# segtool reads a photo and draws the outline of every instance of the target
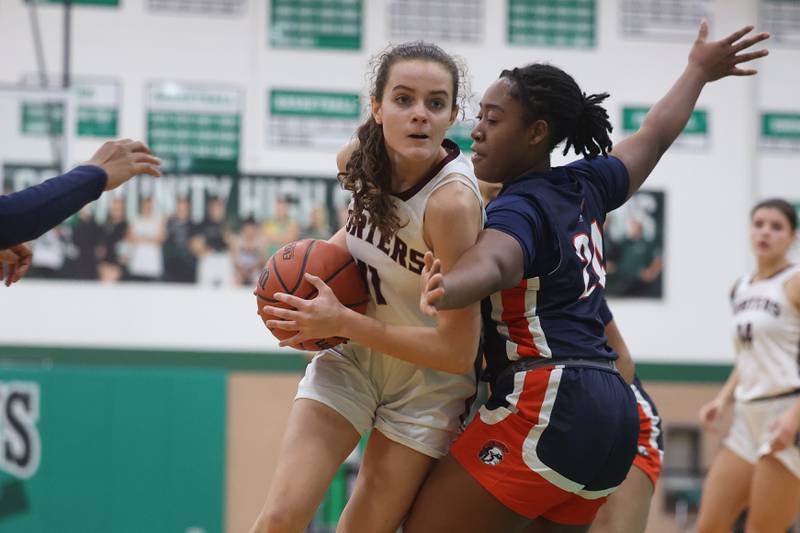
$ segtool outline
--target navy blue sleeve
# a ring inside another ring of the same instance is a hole
[[[541,274],[539,260],[535,251],[545,249],[544,242],[546,233],[542,214],[536,205],[522,197],[513,195],[504,196],[500,195],[487,206],[487,220],[485,228],[501,231],[513,237],[519,244],[523,252],[523,263],[524,274],[526,278]]]
[[[610,310],[607,303],[606,299],[602,298],[601,304],[599,310],[599,317],[604,325],[608,325],[613,319],[613,315]]]
[[[610,212],[622,205],[627,198],[629,186],[629,174],[623,163],[614,156],[604,157],[600,156],[593,159],[583,159],[570,163],[567,168],[578,171],[592,183],[600,194],[605,204],[605,212]]]
[[[107,177],[105,171],[98,166],[84,165],[76,168],[61,176],[49,179],[40,184],[9,195],[0,196],[0,250],[37,238],[60,223],[88,203],[98,198],[106,185]]]

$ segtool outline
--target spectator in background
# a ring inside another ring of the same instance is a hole
[[[124,203],[122,198],[115,198],[110,205],[108,218],[101,228],[101,234],[98,249],[99,264],[98,269],[98,275],[101,282],[111,283],[119,281],[122,276],[123,263],[125,259],[123,250],[125,243],[124,239],[128,231],[128,224],[125,218]]]
[[[630,215],[627,221],[627,233],[624,239],[611,249],[612,253],[608,271],[610,275],[608,279],[607,289],[609,293],[618,296],[638,297],[636,296],[655,297],[661,296],[660,286],[657,282],[661,274],[663,263],[660,247],[654,238],[647,238],[643,231],[644,227],[640,218],[635,215]]]
[[[289,206],[289,197],[281,196],[277,198],[273,218],[266,221],[263,226],[267,248],[267,256],[269,257],[286,243],[294,241],[298,239],[300,235],[300,228],[296,221],[290,219]]]
[[[155,213],[153,197],[143,198],[141,205],[141,214],[130,222],[126,239],[129,255],[127,268],[128,272],[128,279],[140,281],[155,281],[161,279],[164,267],[163,262],[162,245],[166,237],[166,227],[163,217]]]
[[[236,285],[247,286],[254,285],[260,274],[266,260],[264,240],[261,229],[251,217],[243,222],[238,236],[233,242],[232,255]]]
[[[300,238],[305,239],[314,239],[327,240],[332,234],[328,220],[326,208],[324,205],[318,205],[311,210],[309,224],[301,230]]]
[[[190,206],[187,198],[178,198],[175,213],[167,221],[167,238],[163,247],[165,273],[164,277],[165,281],[184,283],[194,283],[196,280],[197,260],[191,246],[191,241],[195,229],[190,219]]]
[[[136,175],[145,173],[157,177],[161,175],[159,170],[160,160],[152,156],[148,147],[143,143],[127,139],[105,142],[87,163],[74,169],[67,173],[16,193],[0,196],[0,252],[8,251],[0,255],[0,268],[7,285],[19,280],[27,271],[31,258],[31,253],[23,243],[37,238],[91,201],[99,197],[102,192],[114,189]]]
[[[45,278],[56,278],[61,277],[60,272],[64,265],[66,256],[67,241],[64,226],[58,226],[50,231],[46,232],[33,242],[31,249],[33,255],[31,268],[29,273],[30,277]]]
[[[192,240],[192,248],[198,259],[197,282],[202,285],[219,287],[232,285],[234,280],[234,272],[232,260],[229,251],[231,238],[227,225],[224,201],[220,198],[212,198],[208,201],[207,210],[207,218],[197,228]]]
[[[93,215],[91,206],[87,205],[79,211],[77,220],[71,229],[71,245],[68,249],[69,260],[66,265],[66,273],[69,278],[87,280],[94,280],[98,278],[98,261],[100,254],[100,245],[102,238],[102,230],[95,220]]]

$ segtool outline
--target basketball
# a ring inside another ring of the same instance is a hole
[[[258,313],[264,322],[279,318],[262,311],[266,304],[290,309],[288,305],[274,299],[274,294],[280,292],[293,295],[305,299],[313,298],[317,292],[316,288],[303,277],[305,273],[315,275],[325,282],[343,305],[361,313],[365,312],[370,297],[364,279],[356,262],[348,252],[340,247],[322,240],[306,239],[286,244],[272,255],[267,261],[265,267],[258,280],[255,291],[258,307]],[[340,336],[322,339],[311,339],[292,346],[300,350],[315,351],[330,348],[348,340]],[[269,328],[273,335],[280,340],[292,337],[296,332]]]

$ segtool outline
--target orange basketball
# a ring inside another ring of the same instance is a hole
[[[257,299],[258,313],[265,322],[270,319],[281,319],[262,311],[265,305],[289,308],[291,307],[273,298],[276,292],[291,294],[304,299],[314,298],[317,292],[316,288],[303,278],[305,273],[309,273],[322,279],[331,289],[342,304],[361,313],[365,313],[370,296],[362,274],[357,264],[347,251],[335,245],[322,240],[306,239],[287,244],[281,248],[268,259],[264,270],[260,276],[254,293]],[[313,351],[330,348],[348,340],[341,337],[334,337],[323,339],[311,339],[292,346],[298,349]],[[273,335],[280,340],[293,336],[296,332],[269,328]]]

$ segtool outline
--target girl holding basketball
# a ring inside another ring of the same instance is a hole
[[[424,253],[434,250],[447,268],[475,242],[484,221],[480,193],[470,163],[444,135],[456,117],[463,78],[457,63],[437,46],[424,43],[408,43],[395,46],[378,58],[371,98],[371,116],[358,132],[358,141],[338,177],[345,188],[353,193],[349,220],[331,241],[348,250],[366,272],[372,298],[365,315],[358,315],[374,325],[389,323],[392,327],[372,328],[372,337],[351,336],[354,342],[317,354],[307,368],[291,412],[276,473],[254,532],[300,532],[308,525],[336,471],[366,431],[371,431],[354,491],[342,515],[338,531],[394,533],[406,515],[421,484],[436,459],[446,454],[477,383],[473,365],[477,354],[480,320],[478,303],[440,314],[438,322],[419,311],[419,289]],[[407,356],[405,361],[384,354],[400,350]],[[269,307],[269,313],[285,317]]]
[[[797,236],[797,215],[793,206],[783,199],[770,199],[758,203],[751,211],[750,238],[757,265],[756,271],[739,279],[730,294],[735,327],[734,334],[736,353],[735,367],[726,384],[714,400],[700,410],[700,419],[707,430],[716,430],[721,413],[732,405],[734,409],[733,421],[722,448],[715,458],[704,483],[696,531],[703,533],[730,531],[739,514],[747,507],[746,532],[783,531],[790,529],[800,507],[800,450],[797,445],[800,428],[800,376],[798,372],[798,346],[800,342],[800,267],[790,261],[788,253]]]
[[[444,265],[427,254],[420,308],[432,316],[483,300],[484,350],[492,395],[443,460],[438,462],[419,493],[404,528],[405,533],[451,531],[467,532],[516,531],[535,521],[538,531],[586,532],[602,502],[624,481],[636,453],[639,420],[634,395],[612,364],[617,355],[608,347],[599,314],[605,277],[601,228],[607,212],[624,203],[642,184],[666,150],[682,131],[705,84],[724,77],[755,74],[736,65],[766,55],[766,51],[740,53],[769,35],[746,36],[753,28],[749,26],[717,42],[707,42],[708,24],[703,22],[682,76],[648,114],[640,130],[611,149],[610,124],[601,104],[608,94],[585,95],[570,76],[554,66],[539,64],[503,71],[482,97],[478,124],[472,132],[475,172],[481,180],[503,183],[503,189],[487,210],[487,223],[477,242],[452,265]],[[282,313],[286,329],[300,329],[297,339],[338,334],[354,338],[361,319],[331,301],[333,294],[316,280],[320,297],[308,303],[286,295],[280,298],[299,310]],[[584,158],[563,167],[550,167],[550,151],[563,141]]]

